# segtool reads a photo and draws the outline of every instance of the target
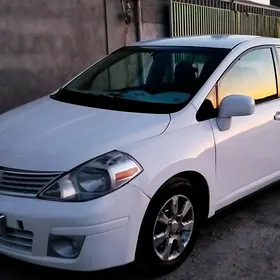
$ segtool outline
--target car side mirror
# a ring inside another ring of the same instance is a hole
[[[223,131],[227,130],[230,128],[231,122],[232,117],[237,116],[246,116],[251,115],[254,113],[255,109],[255,101],[252,97],[244,95],[234,94],[236,95],[231,95],[224,98],[221,103],[219,107],[219,111],[217,120],[217,124],[220,130]]]

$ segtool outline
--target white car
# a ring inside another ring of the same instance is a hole
[[[134,262],[147,272],[161,274],[173,270],[183,262],[193,247],[201,222],[226,206],[275,182],[280,179],[280,101],[279,97],[280,57],[280,40],[253,36],[203,36],[183,38],[172,38],[141,42],[120,49],[93,65],[54,93],[0,115],[0,253],[8,256],[35,264],[69,270],[91,271],[114,267]]]

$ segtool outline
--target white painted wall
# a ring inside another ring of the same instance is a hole
[[[270,0],[252,0],[250,1],[262,4],[266,4],[269,5],[270,4]]]

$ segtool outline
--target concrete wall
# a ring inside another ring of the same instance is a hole
[[[141,0],[142,6],[142,19],[143,35],[143,39],[147,39],[156,38],[164,36],[169,36],[169,1],[167,0]]]
[[[0,0],[0,113],[24,103],[50,93],[85,68],[103,56],[121,46],[129,44],[136,40],[135,24],[128,26],[123,21],[121,6],[119,0],[11,0]],[[143,40],[167,35],[167,0],[142,0],[143,8]]]

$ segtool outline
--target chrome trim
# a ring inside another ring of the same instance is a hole
[[[56,180],[63,172],[45,172],[39,171],[39,172],[27,170],[21,170],[11,169],[3,167],[0,167],[0,194],[8,195],[12,196],[35,197],[46,187]]]

